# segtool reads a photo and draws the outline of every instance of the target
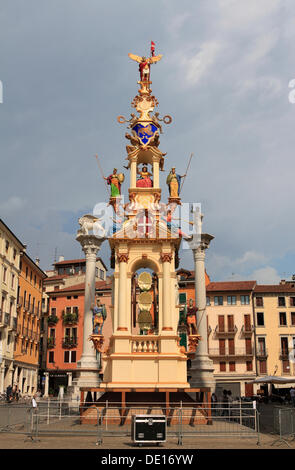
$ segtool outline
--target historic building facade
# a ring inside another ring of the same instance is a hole
[[[77,363],[81,358],[83,343],[84,305],[85,284],[81,283],[66,288],[52,291],[48,293],[49,301],[49,308],[47,338],[47,356],[45,376],[46,380],[44,387],[45,395],[57,395],[61,385],[67,392],[67,387],[72,385],[72,380],[76,378],[76,373]],[[102,304],[106,305],[107,317],[103,327],[103,331],[106,338],[109,338],[111,334],[111,316],[110,312],[111,298],[111,282],[109,278],[105,281],[96,281],[96,298],[100,298]],[[106,349],[108,345],[108,339],[105,344]],[[100,361],[102,371],[103,366],[102,361]]]
[[[25,248],[25,247],[6,225],[0,218],[0,311],[0,394],[10,385],[13,385],[14,365],[14,343],[17,327],[17,303],[18,281],[19,272],[20,254]]]
[[[33,395],[39,387],[38,380],[41,317],[42,311],[42,302],[43,282],[47,275],[41,269],[38,264],[38,260],[35,262],[28,256],[26,252],[22,252],[20,260],[20,268],[18,292],[17,303],[17,326],[14,349],[14,373],[13,382],[18,385],[21,394]]]
[[[221,395],[224,388],[231,390],[234,396],[252,396],[254,392],[252,381],[256,378],[256,370],[254,336],[254,328],[252,302],[253,292],[257,281],[236,281],[234,282],[211,282],[207,287],[207,299],[208,331],[209,335],[208,346],[209,357],[213,360],[214,366],[214,374],[216,381],[216,390],[217,394]]]
[[[255,287],[253,299],[256,346],[257,370],[257,375],[261,376],[265,375],[290,376],[295,376],[294,354],[295,342],[295,283],[282,281],[279,285],[258,285]]]

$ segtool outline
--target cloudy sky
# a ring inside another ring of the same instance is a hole
[[[295,253],[294,180],[295,176],[294,133],[295,108],[289,83],[295,76],[295,0],[151,0],[146,4],[133,0],[108,0],[2,0],[0,14],[0,79],[3,85],[3,102],[0,106],[0,155],[1,159],[0,216],[27,246],[31,257],[40,256],[43,269],[50,268],[56,254],[71,258],[81,257],[82,252],[75,238],[78,216],[91,211],[96,203],[107,199],[106,187],[100,176],[94,154],[99,154],[105,175],[125,164],[125,126],[117,123],[116,116],[133,112],[130,103],[137,92],[138,66],[127,57],[128,52],[147,56],[151,39],[156,43],[156,53],[163,53],[163,60],[152,68],[153,92],[159,100],[159,113],[173,116],[173,123],[165,128],[160,147],[167,155],[166,170],[175,165],[178,173],[184,173],[190,153],[194,153],[191,168],[182,191],[182,201],[201,202],[204,219],[204,230],[215,236],[207,255],[207,270],[212,280],[253,279],[267,283],[290,277],[295,271]],[[180,253],[182,266],[192,269],[192,256],[187,249]],[[100,254],[109,266],[109,252],[106,242]],[[163,199],[167,198],[166,173],[162,173]],[[128,177],[122,191],[127,195]]]

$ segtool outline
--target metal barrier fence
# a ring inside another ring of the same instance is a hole
[[[0,406],[0,432],[22,433],[33,440],[38,440],[42,435],[55,436],[60,435],[95,436],[97,445],[101,443],[105,437],[131,437],[131,427],[132,415],[142,414],[151,415],[163,414],[167,419],[167,439],[176,439],[178,445],[182,445],[184,439],[196,437],[249,438],[256,438],[259,444],[259,415],[254,402],[239,402],[229,405],[220,403],[214,407],[206,406],[202,403],[188,407],[178,403],[168,408],[160,404],[129,404],[124,408],[107,403],[103,403],[98,406],[93,403],[84,403],[82,408],[79,403],[60,401],[39,402],[37,409],[28,406],[14,405]]]
[[[273,415],[274,419],[273,424],[274,433],[279,435],[279,438],[274,441],[271,445],[278,443],[282,444],[283,443],[290,447],[288,440],[295,440],[295,408],[279,407],[274,407]]]

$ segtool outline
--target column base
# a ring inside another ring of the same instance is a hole
[[[206,387],[210,388],[212,393],[214,391],[216,386],[216,382],[213,374],[214,370],[213,362],[208,356],[204,355],[205,356],[199,356],[195,358],[192,362],[191,368],[188,371],[188,373],[191,377],[189,381],[191,388],[199,388]]]

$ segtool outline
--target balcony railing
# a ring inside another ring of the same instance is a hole
[[[289,357],[289,353],[291,352],[287,349],[280,349],[279,351],[279,355],[280,359],[288,359]]]
[[[78,317],[78,312],[70,313],[72,312],[64,312],[63,310],[63,323],[66,324],[74,324],[78,323],[79,315]]]
[[[265,349],[257,349],[256,354],[257,357],[260,358],[264,358],[268,357],[268,350],[264,348]]]
[[[210,348],[209,351],[209,356],[214,357],[238,357],[253,356],[253,349],[247,348],[240,348],[230,349],[226,348],[224,349],[214,348]]]
[[[54,348],[56,343],[55,338],[56,337],[49,337],[47,341],[47,345],[48,349],[53,348]]]
[[[215,334],[218,335],[234,335],[237,333],[238,329],[236,325],[226,327],[222,327],[218,325],[217,325],[215,329]]]
[[[254,330],[254,329],[253,325],[243,325],[241,329],[241,333],[244,335],[252,335],[252,334]]]
[[[53,314],[54,315],[49,315],[48,318],[48,325],[56,325],[57,321],[58,323],[58,318],[57,316]]]
[[[77,347],[78,342],[78,338],[74,337],[64,337],[62,341],[62,345],[64,348],[68,348],[68,349]]]

